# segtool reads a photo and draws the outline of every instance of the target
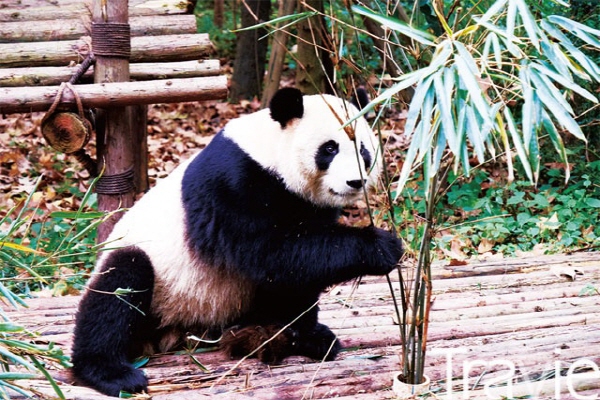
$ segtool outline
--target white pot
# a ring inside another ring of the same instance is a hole
[[[393,374],[393,382],[392,389],[398,399],[406,399],[415,398],[415,397],[428,392],[430,387],[430,380],[428,376],[424,376],[424,382],[417,384],[407,384],[401,380],[402,373],[398,372]]]

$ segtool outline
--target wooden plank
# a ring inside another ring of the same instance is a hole
[[[88,37],[75,40],[22,43],[0,43],[0,68],[30,67],[43,66],[66,66],[80,62],[88,55],[90,41]],[[207,34],[200,34],[176,35],[164,35],[153,37],[131,37],[132,54],[130,59],[130,63],[153,62],[186,61],[203,59],[214,53],[214,48]]]
[[[61,0],[45,1],[35,0],[21,1],[17,2],[13,0],[0,0],[0,22],[33,21],[38,22],[44,20],[74,19],[90,15],[91,5],[91,0]],[[129,16],[156,15],[168,15],[185,13],[187,8],[186,2],[179,0],[129,0]]]
[[[579,295],[583,287],[600,283],[600,252],[582,257],[540,257],[536,260],[514,259],[510,275],[499,270],[493,275],[483,275],[487,280],[483,286],[478,285],[482,277],[479,271],[497,268],[494,263],[481,263],[471,271],[462,271],[459,278],[439,278],[433,284],[440,287],[432,312],[426,373],[432,378],[437,397],[447,394],[447,377],[455,396],[461,397],[466,383],[470,399],[482,399],[482,385],[507,374],[507,367],[493,362],[513,363],[517,369],[514,379],[522,379],[519,395],[535,395],[533,391],[557,383],[551,379],[539,383],[534,380],[558,366],[563,374],[576,361],[585,357],[600,366],[600,295]],[[241,362],[230,360],[218,351],[194,354],[195,359],[209,370],[204,372],[185,354],[160,355],[151,358],[144,368],[150,380],[150,393],[153,399],[168,400],[212,398],[237,399],[259,398],[266,399],[309,398],[376,399],[393,398],[390,388],[392,372],[398,368],[398,328],[392,321],[392,308],[385,281],[379,277],[369,277],[353,291],[350,284],[338,286],[322,297],[320,320],[331,327],[346,348],[335,361],[322,363],[299,357],[289,357],[281,365],[267,366],[253,359]],[[6,312],[12,319],[40,330],[39,340],[57,340],[69,354],[74,311],[79,297],[29,300],[30,309]],[[105,399],[86,388],[72,386],[65,371],[53,371],[68,399]],[[600,379],[594,376],[585,381],[584,371],[574,377],[579,395],[597,394],[600,387]],[[585,274],[574,281],[553,274],[552,265],[565,265],[582,270]],[[51,388],[41,379],[32,382],[44,393],[52,394]],[[560,381],[563,399],[570,399],[564,375]],[[438,275],[443,273],[443,264],[433,267]],[[452,290],[454,281],[461,290]],[[495,276],[499,285],[492,285]]]
[[[42,23],[30,23],[21,21],[0,23],[0,43],[40,42],[53,41],[76,40],[83,36],[89,35],[91,23],[83,16],[79,16],[75,19],[66,19],[65,17],[47,20]],[[193,34],[197,32],[195,16],[190,14],[183,14],[179,15],[149,16],[134,16],[129,19],[132,37],[141,36],[150,36],[184,34]]]
[[[194,60],[192,61],[153,63],[138,63],[130,65],[130,74],[131,80],[138,81],[161,79],[186,78],[213,76],[221,73],[220,61],[216,60]],[[64,67],[43,67],[21,68],[10,68],[0,69],[0,87],[46,86],[58,85],[63,82],[67,82],[76,71],[79,65]],[[93,65],[83,76],[79,83],[93,83]]]
[[[140,104],[171,103],[191,101],[217,100],[227,98],[227,79],[224,75],[207,77],[130,82],[119,82],[83,85],[77,85],[76,89],[84,107],[89,108],[106,108]],[[11,88],[0,88],[0,113],[11,113],[41,111],[46,111],[52,103],[58,91],[57,87],[45,87]],[[69,89],[63,91],[61,104],[65,106],[75,106],[75,98]]]

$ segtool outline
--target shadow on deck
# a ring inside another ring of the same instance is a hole
[[[575,399],[600,397],[600,373],[593,370],[600,362],[600,253],[579,253],[571,255],[546,256],[477,263],[457,267],[435,265],[434,301],[431,317],[426,373],[431,377],[433,393],[439,398],[490,399],[528,396],[539,399]],[[354,290],[350,284],[337,287],[322,296],[320,319],[337,334],[345,348],[336,361],[320,363],[292,356],[277,366],[267,366],[255,360],[246,360],[239,365],[216,351],[193,354],[165,355],[152,358],[144,368],[150,380],[150,397],[159,400],[219,398],[298,399],[334,398],[355,399],[386,399],[394,397],[390,389],[392,372],[398,369],[398,326],[394,324],[392,303],[386,279],[368,277]],[[39,334],[41,340],[54,342],[69,353],[76,306],[79,298],[71,297],[29,300],[29,308],[6,312],[12,320]],[[86,388],[71,386],[64,371],[53,371],[66,398],[91,400],[108,398]],[[27,383],[31,388],[50,397],[56,397],[48,383],[41,380]],[[491,387],[494,382],[504,383],[504,387]]]

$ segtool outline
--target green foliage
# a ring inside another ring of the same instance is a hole
[[[15,278],[16,274],[26,273],[33,282],[44,286],[50,277],[44,277],[41,273],[51,260],[58,260],[67,252],[71,258],[82,251],[74,244],[81,236],[68,239],[61,228],[51,229],[47,239],[47,246],[42,246],[41,243],[46,241],[42,231],[38,231],[38,236],[31,233],[36,231],[35,224],[31,224],[28,220],[35,209],[30,209],[29,205],[42,178],[38,178],[33,190],[19,208],[15,207],[4,217],[0,221],[0,227],[7,227],[0,232],[0,264],[4,282],[0,282],[0,295],[14,307],[27,306],[25,302],[10,289],[19,288],[23,291],[30,288],[30,283],[23,283],[24,279]],[[64,395],[46,368],[52,364],[66,367],[70,366],[68,357],[52,343],[45,345],[34,344],[35,335],[19,325],[12,323],[0,307],[4,322],[0,323],[0,388],[0,398],[6,399],[10,398],[10,393],[17,393],[26,397],[31,397],[28,391],[19,384],[20,380],[39,378],[38,372],[49,381],[59,399],[65,399]],[[32,236],[35,247],[30,247],[22,237]],[[51,255],[48,251],[54,244],[58,250]],[[71,243],[73,248],[66,250],[65,243]],[[19,236],[22,231],[26,236]],[[61,236],[60,240],[55,237]]]
[[[91,190],[84,194],[79,193],[77,189],[69,188],[75,195],[83,198],[79,210],[71,212],[54,212],[45,217],[42,211],[29,205],[41,181],[41,176],[37,181],[31,194],[18,206],[13,207],[0,221],[0,269],[2,279],[10,290],[27,295],[32,290],[38,290],[49,286],[57,294],[61,294],[72,288],[78,289],[82,287],[89,271],[95,262],[96,250],[96,228],[106,214],[94,211],[96,198]]]
[[[54,292],[62,292],[73,286],[81,285],[95,258],[95,240],[96,228],[105,214],[88,210],[95,205],[95,196],[89,191],[84,194],[75,191],[74,195],[82,195],[81,207],[77,211],[52,213],[46,221],[38,221],[40,210],[31,206],[43,177],[39,177],[29,195],[18,205],[9,210],[4,217],[0,219],[0,269],[2,276],[0,283],[0,294],[12,307],[27,306],[17,293],[27,294],[32,290],[53,286]],[[64,399],[64,395],[47,370],[48,365],[70,366],[68,357],[53,344],[41,345],[34,343],[35,335],[19,325],[12,323],[0,307],[0,313],[4,321],[0,323],[0,398],[10,398],[10,393],[15,393],[31,398],[29,391],[17,382],[42,376],[51,384],[58,398]]]
[[[600,245],[600,226],[594,222],[600,219],[600,160],[586,164],[575,165],[569,186],[564,185],[564,170],[558,169],[544,170],[546,182],[538,188],[533,187],[529,181],[518,181],[507,183],[493,181],[485,170],[479,171],[469,179],[455,181],[441,205],[441,213],[445,221],[440,224],[439,230],[446,232],[446,236],[439,237],[438,247],[445,247],[450,252],[451,240],[458,240],[463,243],[462,254],[468,256],[477,256],[481,251],[513,255],[517,252],[530,252],[541,246],[547,252],[561,252],[567,249],[586,248]],[[483,250],[478,251],[478,247],[483,243]]]

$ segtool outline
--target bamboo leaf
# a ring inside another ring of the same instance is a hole
[[[502,58],[502,51],[498,37],[498,36],[492,33],[490,36],[492,39],[492,45],[493,45],[496,62],[498,68],[502,68],[503,63]]]
[[[65,397],[63,393],[52,376],[51,375],[46,369],[34,356],[30,356],[31,361],[32,361],[37,368],[44,376],[48,382],[49,382],[53,389],[56,394],[60,399],[65,400]]]
[[[485,23],[494,17],[498,14],[500,14],[500,10],[505,6],[508,1],[509,0],[499,0],[492,4],[492,5],[484,15],[480,17],[478,23],[480,24]]]
[[[28,307],[26,303],[17,295],[9,290],[0,282],[0,294],[9,301],[10,304],[16,309],[20,305],[27,308]],[[1,257],[2,253],[0,253]]]
[[[412,99],[409,108],[406,119],[405,127],[404,131],[405,135],[413,134],[412,133],[419,119],[419,115],[422,114],[422,108],[424,101],[425,97],[427,94],[433,81],[433,75],[430,75],[417,85]],[[428,118],[424,114],[422,118]]]
[[[26,253],[31,253],[40,255],[44,255],[47,254],[42,251],[36,250],[16,243],[0,241],[0,249],[3,247],[10,248],[14,250],[15,250]]]
[[[464,60],[468,67],[470,72],[475,76],[480,77],[480,71],[475,60],[473,58],[470,51],[460,42],[455,42],[454,45],[463,60]]]
[[[65,219],[79,219],[83,220],[90,219],[96,219],[104,217],[106,213],[99,211],[79,212],[81,211],[55,211],[50,214],[50,218]]]
[[[27,393],[25,390],[18,386],[10,384],[7,380],[0,380],[0,397],[3,399],[9,399],[11,398],[7,392],[6,389],[16,392],[14,393],[18,393],[25,398],[33,398],[31,393]]]
[[[515,0],[509,0],[506,13],[506,38],[512,42],[514,42],[515,35],[514,33],[516,22],[517,9],[517,5]]]
[[[31,370],[35,370],[35,367],[26,360],[18,355],[14,354],[7,349],[3,347],[0,346],[0,356],[4,357],[6,362],[7,361],[11,362],[14,364],[23,366]]]
[[[526,153],[525,148],[520,136],[518,135],[517,128],[509,108],[505,106],[504,110],[504,114],[507,127],[518,156],[525,171],[527,175],[531,182],[535,182],[530,163]]]
[[[435,92],[434,87],[430,87],[432,88],[427,92],[423,103],[422,110],[422,124],[421,128],[424,136],[428,135],[429,133],[433,131],[432,127],[432,123],[435,118]],[[422,141],[421,152],[425,151],[424,147],[428,145],[426,137],[421,140]]]
[[[595,47],[600,48],[600,30],[595,29],[565,17],[554,15],[547,17],[547,20],[553,23],[562,27],[566,31],[571,33],[580,39],[591,45]]]
[[[9,234],[14,231],[18,225],[22,224],[26,220],[23,216],[24,212],[28,209],[28,206],[32,198],[43,178],[43,175],[40,175],[35,181],[34,185],[22,206],[20,211],[13,221],[8,229]]]
[[[570,104],[566,100],[561,92],[544,74],[540,74],[535,68],[530,75],[531,80],[535,85],[538,94],[542,91],[553,97],[559,105],[561,107],[565,110],[571,114],[575,114]]]
[[[437,2],[431,2],[431,4],[436,15],[438,19],[438,20],[444,29],[444,30],[449,37],[453,37],[453,33],[452,30],[448,24],[444,15],[439,9],[438,4]]]
[[[448,92],[445,84],[443,71],[439,71],[439,73],[436,73],[434,79],[434,83],[438,108],[440,115],[442,132],[443,131],[452,153],[457,154],[459,142],[456,139],[456,134],[453,115],[451,111],[451,101],[452,91]]]
[[[506,31],[488,22],[481,22],[481,18],[473,17],[477,23],[477,24],[483,26],[487,30],[495,34],[502,39],[505,44],[505,46],[512,56],[516,58],[521,58],[522,54],[517,45],[515,44],[522,44],[521,40],[517,37],[509,37],[506,32]]]
[[[0,324],[0,332],[12,333],[21,332],[25,329],[21,326],[17,325],[10,322],[3,322],[1,323]]]
[[[30,379],[38,377],[38,375],[36,374],[27,373],[9,372],[0,372],[0,380],[13,380],[26,379]]]
[[[534,119],[533,111],[534,93],[530,84],[529,73],[529,66],[525,65],[519,72],[519,77],[521,84],[523,96],[522,117],[522,127],[524,142],[529,143],[533,133],[533,117]]]
[[[548,134],[556,151],[559,156],[561,162],[565,164],[565,185],[568,181],[570,176],[570,171],[566,149],[563,142],[562,138],[551,119],[547,112],[543,109],[541,122],[544,129]]]
[[[590,80],[589,76],[585,76],[588,74],[592,76],[596,81],[600,81],[600,67],[591,60],[583,53],[558,29],[545,20],[544,19],[541,23],[542,28],[551,36],[555,38],[558,42],[552,44],[553,49],[547,49],[549,61],[555,64],[555,58],[560,57],[569,60],[565,63],[567,67],[583,79]],[[560,42],[560,47],[568,51],[571,55],[579,64],[579,66],[574,65],[563,53],[562,51],[555,51],[559,46]],[[564,71],[558,69],[558,72],[564,74]],[[581,70],[582,67],[585,71],[585,72]]]
[[[498,37],[495,33],[490,32],[487,36],[485,41],[481,59],[488,64],[490,63],[490,53],[493,52],[494,60],[498,68],[502,68],[502,51]]]
[[[578,138],[586,142],[587,141],[581,129],[577,123],[569,113],[568,110],[572,110],[569,104],[568,108],[563,107],[564,101],[559,101],[553,95],[551,90],[546,84],[541,77],[532,71],[533,72],[530,76],[532,81],[536,88],[536,93],[546,108],[548,110],[553,114],[555,118],[561,125],[565,129]]]
[[[420,86],[420,81],[424,80],[431,75],[438,69],[446,63],[452,53],[451,43],[448,41],[444,41],[437,46],[429,66],[403,75],[399,78],[397,83],[387,89],[374,99],[355,116],[343,125],[344,127],[352,123],[357,119],[367,114],[378,104],[389,102],[398,92],[418,83],[417,88]],[[411,119],[408,119],[409,128],[413,128],[410,124]],[[404,128],[409,133],[413,130]],[[418,117],[417,109],[413,109]],[[413,99],[412,104],[416,104]],[[415,119],[411,121],[416,121],[416,117]]]
[[[342,127],[343,128],[351,124],[359,118],[369,113],[376,105],[389,102],[397,93],[417,83],[421,78],[429,72],[425,69],[422,69],[406,74],[397,79],[399,81],[387,89],[374,99],[357,114],[351,119],[345,123]]]
[[[566,78],[562,75],[556,73],[545,66],[541,64],[535,62],[531,64],[531,68],[536,69],[539,73],[549,77],[558,83],[566,88],[575,92],[586,99],[595,103],[598,103],[598,99],[590,92],[577,84],[572,80]]]
[[[539,177],[540,163],[540,159],[541,159],[537,134],[534,134],[529,141],[524,143],[529,143],[528,154],[529,163],[531,166],[532,171],[534,180],[534,182],[538,182]]]
[[[413,163],[416,157],[419,144],[416,140],[410,142],[411,143],[407,151],[401,171],[399,177],[395,195],[394,200],[395,202],[399,196],[404,188],[407,181],[412,168]],[[420,128],[421,124],[419,124],[415,130],[415,135],[420,132]]]
[[[471,106],[466,106],[468,107],[464,107],[466,119],[465,128],[467,135],[473,146],[474,150],[479,162],[482,163],[485,161],[485,147],[484,145],[487,138],[483,131],[480,128],[480,124],[475,112]]]
[[[571,72],[573,70],[571,61],[566,56],[561,50],[559,46],[555,43],[548,43],[542,42],[541,45],[542,51],[546,56],[548,60],[554,67],[558,73],[570,79],[572,75]],[[578,71],[576,71],[577,74],[582,76],[585,80],[590,80],[589,76],[585,75]]]
[[[540,47],[539,41],[538,34],[539,29],[535,20],[528,7],[523,0],[511,0],[514,1],[520,13],[521,20],[524,28],[532,44],[538,51]]]
[[[460,79],[464,84],[468,91],[470,96],[470,100],[478,111],[485,123],[491,123],[491,119],[487,102],[483,99],[482,90],[477,80],[477,76],[471,73],[469,62],[463,59],[460,54],[455,54],[456,71]]]
[[[402,21],[391,17],[385,16],[375,13],[364,7],[353,4],[352,9],[355,13],[365,16],[378,22],[383,25],[404,35],[422,44],[434,46],[435,36],[427,32],[422,31],[411,26]]]
[[[476,25],[470,25],[454,33],[452,37],[456,39],[460,38],[462,36],[466,36],[474,33],[480,28]]]
[[[469,167],[468,162],[468,149],[467,152],[466,165],[465,163],[464,150],[469,148],[468,147],[466,140],[469,135],[467,131],[467,111],[466,100],[463,104],[456,108],[458,113],[456,128],[456,132],[457,136],[459,153],[455,159],[455,170],[458,168],[458,164],[462,163],[466,174],[468,174]]]
[[[508,174],[507,178],[510,183],[514,180],[514,169],[512,161],[512,153],[505,127],[504,119],[502,117],[502,113],[497,113],[496,116],[498,133],[503,144],[506,157],[507,166]]]
[[[0,252],[0,258],[4,259],[7,262],[14,267],[20,268],[26,271],[32,276],[44,282],[46,282],[45,281],[42,276],[41,276],[34,270],[29,266],[25,264],[19,260],[3,252]]]
[[[416,140],[420,143],[419,148],[419,154],[422,156],[431,146],[432,138],[440,122],[438,114],[439,114],[435,106],[435,90],[430,90],[428,92],[423,105],[423,112],[420,124],[420,129],[421,135],[412,139]]]

